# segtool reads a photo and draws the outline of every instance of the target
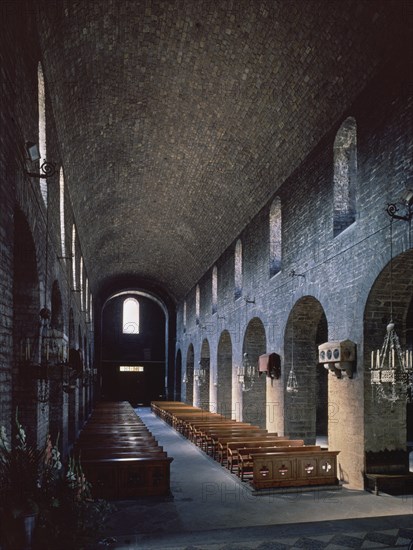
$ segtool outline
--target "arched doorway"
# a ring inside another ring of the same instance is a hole
[[[209,410],[210,373],[210,348],[208,340],[204,339],[202,343],[201,349],[200,364],[198,365],[200,373],[199,382],[198,380],[199,388],[199,405],[201,409]]]
[[[40,297],[35,244],[27,221],[22,211],[16,208],[14,215],[14,253],[13,276],[13,333],[14,361],[12,381],[12,403],[13,413],[9,416],[13,418],[18,407],[19,420],[26,430],[29,440],[37,441],[38,432],[37,427],[39,411],[37,400],[38,396],[38,384],[42,383],[30,377],[30,370],[33,364],[38,364],[40,357],[39,343],[40,339]]]
[[[194,348],[191,343],[188,348],[186,362],[186,397],[185,402],[190,405],[193,405],[194,395]]]
[[[176,357],[175,366],[175,383],[174,385],[175,389],[175,393],[174,397],[175,401],[181,401],[182,397],[182,354],[180,349],[178,349]]]
[[[67,425],[64,421],[65,412],[64,408],[65,404],[65,394],[62,390],[62,380],[54,376],[49,381],[50,392],[49,405],[49,430],[53,441],[58,442],[60,452],[65,456],[68,448],[68,434]],[[58,281],[56,280],[52,284],[51,301],[51,310],[50,325],[55,337],[64,342],[64,329],[63,310],[61,293]]]
[[[328,334],[326,317],[323,309],[318,300],[311,296],[304,296],[297,301],[291,311],[286,325],[284,347],[285,364],[284,373],[285,403],[285,434],[293,438],[304,439],[306,444],[315,444],[318,429],[328,433],[327,413],[328,409],[327,372],[322,372],[323,367],[318,364],[318,345],[328,340],[327,335]],[[292,367],[298,384],[297,392],[291,392],[288,378]],[[317,405],[318,398],[323,402]]]
[[[258,376],[258,357],[266,352],[266,337],[264,325],[260,319],[256,317],[251,320],[248,324],[245,332],[243,346],[243,356],[255,370],[255,375],[253,384],[246,387],[245,391],[243,391],[242,404],[242,418],[244,422],[249,422],[262,428],[266,428],[266,376]]]
[[[217,359],[217,403],[216,412],[228,418],[232,418],[232,346],[231,337],[228,331],[226,330],[221,333],[218,344]]]
[[[392,391],[390,383],[383,384],[381,391],[377,386],[372,387],[370,370],[373,351],[373,363],[376,351],[382,347],[384,339],[387,333],[387,326],[392,319],[402,350],[412,349],[412,345],[413,257],[413,251],[409,250],[393,259],[382,271],[373,284],[365,307],[364,320],[364,438],[366,453],[381,453],[385,451],[399,451],[401,455],[405,453],[405,459],[407,464],[407,452],[406,445],[408,437],[411,433],[412,420],[411,415],[411,406],[406,406],[406,393],[404,389],[395,402],[390,401]],[[383,418],[389,420],[383,423]]]

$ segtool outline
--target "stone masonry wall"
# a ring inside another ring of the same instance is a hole
[[[233,377],[218,374],[218,398],[232,393],[232,416],[236,418],[235,404],[243,398],[234,372],[242,357],[243,340],[250,320],[258,317],[265,327],[267,351],[280,353],[282,360],[281,380],[266,381],[266,424],[268,429],[282,433],[287,429],[294,435],[294,418],[313,417],[300,435],[313,442],[316,436],[317,395],[323,395],[316,387],[318,376],[317,334],[328,334],[328,341],[349,339],[357,345],[356,370],[352,379],[328,374],[328,440],[330,449],[339,450],[339,470],[342,481],[352,488],[363,488],[364,452],[372,448],[375,433],[380,425],[380,449],[406,445],[406,407],[399,407],[388,421],[383,421],[379,404],[374,403],[365,408],[365,401],[371,393],[368,371],[371,351],[377,344],[377,334],[368,334],[363,330],[366,305],[375,310],[371,288],[390,260],[389,235],[389,218],[385,212],[387,203],[397,201],[406,188],[412,188],[411,96],[404,80],[401,59],[400,66],[384,67],[349,109],[277,193],[282,204],[282,252],[281,271],[270,278],[269,253],[269,213],[272,201],[253,219],[240,236],[243,246],[243,295],[234,301],[234,261],[235,241],[216,262],[218,273],[218,297],[217,312],[212,314],[211,291],[212,267],[199,282],[200,288],[202,334],[194,320],[192,303],[195,293],[187,294],[187,332],[182,331],[182,303],[178,309],[177,349],[181,350],[184,364],[188,348],[192,343],[196,361],[202,340],[207,337],[211,352],[211,369],[215,372],[223,363],[218,344],[223,333],[232,339],[224,354],[232,359]],[[355,195],[356,221],[334,238],[333,217],[334,144],[336,133],[347,116],[355,117],[357,128],[357,173]],[[285,391],[291,362],[291,311],[295,308],[299,332],[295,338],[295,367],[299,388],[295,402]],[[393,228],[393,248],[395,256],[405,251],[411,255],[407,224],[398,221]],[[403,288],[400,308],[405,313],[413,294],[411,274],[398,277]],[[216,392],[211,391],[210,408],[220,410]],[[387,320],[383,319],[379,325],[379,342],[383,338]],[[400,262],[400,270],[407,274],[410,262]],[[310,304],[307,312],[300,306],[302,302]],[[380,305],[381,318],[385,309]]]
[[[62,384],[56,391],[55,384],[50,384],[50,412],[53,416],[53,423],[49,417],[49,402],[39,403],[41,382],[32,379],[19,363],[19,339],[16,323],[24,324],[24,283],[19,288],[13,284],[16,266],[24,273],[24,253],[15,261],[14,248],[19,229],[15,216],[18,211],[26,224],[34,246],[33,302],[50,308],[53,284],[59,289],[62,303],[63,333],[68,336],[69,307],[73,307],[76,323],[93,348],[93,336],[90,332],[85,313],[80,311],[80,297],[71,290],[71,259],[61,259],[59,170],[61,163],[53,116],[47,90],[49,85],[46,80],[46,124],[47,160],[56,163],[56,174],[47,181],[49,197],[47,209],[41,194],[39,179],[26,176],[26,171],[38,172],[38,166],[28,161],[25,146],[26,141],[38,142],[38,116],[37,77],[38,64],[41,59],[35,24],[36,19],[33,5],[29,2],[21,1],[21,10],[16,10],[15,2],[1,2],[0,11],[0,141],[0,426],[4,426],[9,434],[12,429],[16,406],[19,410],[19,417],[29,433],[40,445],[53,424],[54,437],[59,430],[61,450],[65,453],[73,442],[68,439],[69,410],[67,396],[62,395]],[[71,228],[74,222],[68,187],[65,189],[65,218],[66,250],[70,251]],[[39,329],[38,310],[33,321],[24,330],[35,335]],[[77,418],[80,413],[77,409],[72,414]],[[20,300],[20,313],[16,310]]]

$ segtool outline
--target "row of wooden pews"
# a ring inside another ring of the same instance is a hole
[[[142,421],[136,414],[129,402],[101,402],[96,405],[88,421],[80,433],[73,450],[73,454],[80,459],[86,478],[92,485],[92,493],[95,498],[116,499],[124,499],[145,496],[161,496],[170,494],[170,464],[173,459],[169,457],[150,432]]]
[[[233,473],[239,476],[241,480],[248,480],[255,490],[285,487],[323,486],[338,485],[337,472],[337,456],[340,451],[329,451],[316,445],[305,445],[302,439],[293,440],[250,424],[229,419],[219,414],[210,412],[181,402],[159,401],[151,403],[152,411],[203,450],[229,469]]]

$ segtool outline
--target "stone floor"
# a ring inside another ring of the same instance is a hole
[[[171,467],[171,497],[116,502],[117,509],[93,550],[108,548],[119,550],[245,550],[249,549],[271,550],[296,548],[323,549],[358,548],[362,549],[383,548],[407,548],[413,539],[413,496],[373,495],[363,491],[355,491],[344,488],[336,489],[303,491],[297,493],[256,495],[242,482],[153,414],[148,407],[135,410],[173,460]]]

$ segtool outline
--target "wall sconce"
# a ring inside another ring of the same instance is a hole
[[[389,216],[394,219],[402,220],[410,222],[413,216],[413,191],[409,189],[406,189],[401,198],[399,203],[391,203],[387,205],[386,211]]]
[[[56,173],[55,164],[50,162],[44,161],[40,167],[41,173],[32,172],[26,171],[26,174],[31,177],[45,179],[51,177]],[[41,158],[38,146],[35,142],[26,142],[26,145],[25,145],[28,158],[32,163],[39,161]]]
[[[325,368],[329,370],[339,378],[341,378],[344,371],[348,378],[352,379],[356,361],[356,344],[349,340],[344,340],[342,341],[337,341],[327,342],[318,346],[319,356],[319,362],[323,364]]]

